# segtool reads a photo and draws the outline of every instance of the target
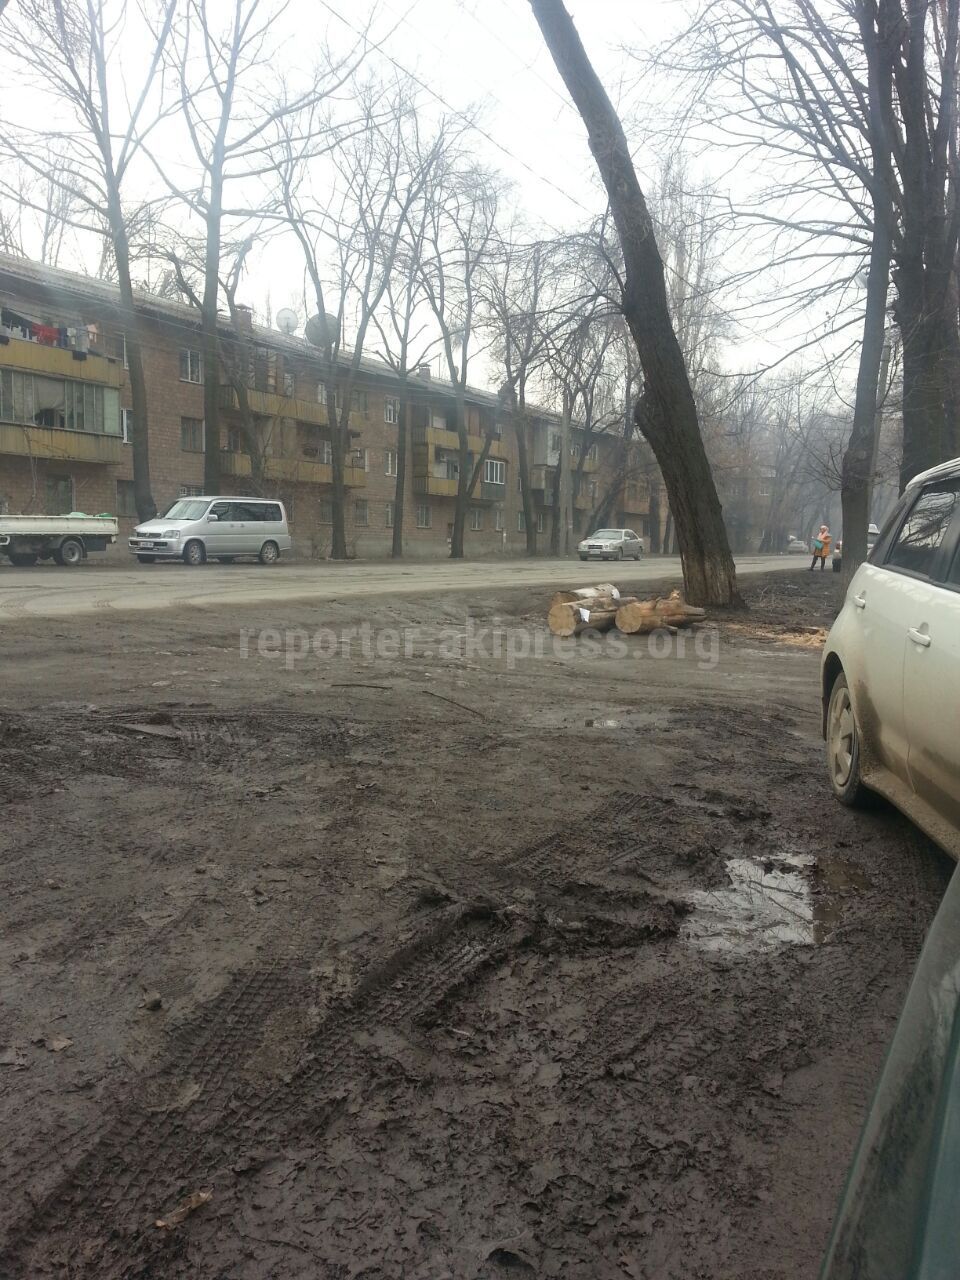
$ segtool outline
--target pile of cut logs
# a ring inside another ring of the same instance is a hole
[[[613,584],[606,583],[557,593],[551,599],[547,621],[552,634],[563,637],[574,636],[586,630],[605,631],[615,627],[626,634],[643,634],[661,629],[674,631],[704,617],[706,610],[686,604],[677,589],[668,596],[642,600],[634,596],[622,596]]]

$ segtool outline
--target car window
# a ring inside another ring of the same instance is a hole
[[[230,518],[230,504],[225,502],[218,502],[211,506],[209,514],[218,516],[219,520],[225,520]]]
[[[943,541],[957,506],[958,496],[956,489],[939,487],[924,490],[911,508],[891,546],[886,562],[888,567],[901,569],[923,576],[930,576],[937,553]]]
[[[263,508],[261,504],[253,503],[248,504],[232,503],[233,511],[233,519],[240,522],[257,522],[263,519]]]
[[[261,506],[262,517],[265,521],[278,522],[282,522],[282,513],[279,504],[265,504]]]

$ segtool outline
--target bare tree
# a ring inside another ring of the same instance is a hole
[[[358,101],[359,119],[333,153],[335,176],[319,193],[306,180],[305,168],[317,162],[309,128],[303,134],[306,143],[298,148],[296,134],[286,131],[279,158],[280,198],[286,223],[299,242],[316,311],[314,336],[322,364],[332,448],[333,558],[347,556],[345,513],[345,465],[355,385],[371,327],[402,259],[419,263],[419,250],[409,241],[413,215],[442,152],[442,136],[423,147],[418,132],[416,107],[408,85],[400,82],[390,90],[379,84],[368,84]],[[349,322],[351,346],[344,346]]]
[[[623,264],[621,307],[636,345],[646,384],[638,405],[638,423],[653,448],[662,471],[680,544],[687,595],[694,603],[724,605],[739,602],[735,570],[699,426],[697,412],[683,358],[670,317],[663,267],[650,214],[637,178],[621,122],[590,63],[572,21],[561,0],[530,0],[532,10],[559,72],[587,128],[590,145],[604,183],[621,245]]]
[[[45,0],[21,0],[7,25],[6,48],[23,82],[40,83],[67,113],[62,126],[45,121],[43,129],[24,127],[8,128],[0,151],[13,158],[46,189],[59,192],[60,220],[108,240],[119,292],[133,402],[132,447],[136,507],[141,520],[157,513],[150,485],[148,405],[142,350],[142,327],[135,300],[132,276],[131,213],[126,196],[130,173],[149,133],[163,115],[157,92],[162,63],[170,38],[177,0],[160,0],[153,32],[145,32],[146,65],[137,68],[135,89],[130,93],[118,79],[117,67],[123,67],[130,42],[127,7],[121,0],[80,0],[73,4],[50,4]]]
[[[492,438],[488,433],[479,456],[470,463],[466,403],[467,376],[478,320],[484,270],[493,252],[500,189],[497,176],[476,166],[456,165],[449,160],[445,166],[434,169],[428,189],[429,207],[420,272],[420,281],[440,332],[442,349],[454,396],[455,426],[459,441],[458,482],[450,555],[454,558],[463,558],[467,507],[491,446]]]
[[[181,179],[179,167],[160,159],[156,149],[149,153],[173,198],[202,223],[205,249],[200,315],[203,356],[205,441],[204,488],[213,494],[220,490],[220,355],[217,330],[221,288],[221,247],[226,223],[243,225],[250,217],[251,194],[258,183],[262,190],[274,173],[276,136],[310,138],[327,127],[317,107],[337,93],[351,76],[360,55],[333,56],[325,49],[323,63],[307,75],[302,86],[292,91],[280,75],[264,84],[262,71],[284,55],[276,34],[285,5],[282,0],[233,0],[225,9],[210,0],[182,0],[166,51],[166,64],[177,85],[180,124],[185,134],[185,153],[191,157],[193,173]],[[262,202],[255,215],[260,218],[269,211]],[[236,187],[241,189],[234,205],[229,198]]]

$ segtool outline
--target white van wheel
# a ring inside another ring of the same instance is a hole
[[[190,566],[197,567],[203,564],[206,558],[204,546],[200,541],[194,539],[188,542],[184,548],[182,555],[185,563]]]
[[[279,548],[275,542],[269,541],[263,544],[259,554],[259,559],[262,564],[269,565],[275,564],[279,558]]]

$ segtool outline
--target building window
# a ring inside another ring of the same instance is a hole
[[[293,373],[287,372],[283,372],[283,395],[288,398],[295,398],[295,378]]]
[[[578,443],[572,443],[570,449],[570,456],[577,461],[581,455],[581,445]]]
[[[429,529],[432,523],[431,516],[431,509],[429,504],[418,504],[416,510],[416,527],[422,529]]]
[[[180,380],[197,384],[201,384],[203,380],[202,363],[200,352],[192,349],[181,349],[179,355]]]
[[[598,446],[595,442],[590,448],[587,455],[590,462],[595,463],[598,461]]]
[[[124,369],[129,369],[129,365],[126,336],[124,332],[119,331],[112,334],[108,346],[108,354],[122,363]]]
[[[400,417],[400,403],[399,399],[387,397],[384,402],[384,419],[385,423],[394,425],[399,423]]]
[[[181,498],[199,496],[203,494],[203,486],[196,484],[181,484],[178,489],[178,497]]]
[[[494,513],[494,525],[495,531],[502,532],[504,529],[504,513],[502,507],[496,507]]]
[[[517,511],[517,533],[526,533],[527,529],[527,518],[522,511]]]
[[[318,382],[317,387],[317,402],[322,405],[327,405],[327,392],[325,383],[322,382]]]
[[[181,450],[185,451],[202,453],[204,449],[204,423],[202,419],[187,417],[181,417]]]
[[[536,524],[537,532],[542,534],[545,530],[545,516],[543,511],[538,511],[537,515]]]
[[[487,458],[484,464],[484,473],[483,478],[485,483],[501,484],[505,484],[506,476],[506,462]]]
[[[385,451],[385,475],[390,476],[397,476],[397,451],[391,450]]]
[[[0,421],[13,422],[40,427],[117,436],[122,433],[118,390],[95,384],[31,374],[3,368],[0,372]]]
[[[117,480],[117,515],[121,517],[131,517],[136,518],[138,514],[135,499],[135,488],[133,480]]]
[[[123,408],[120,410],[121,426],[121,436],[124,444],[132,444],[133,417],[133,413],[132,409]]]
[[[469,514],[470,522],[470,529],[474,531],[479,531],[483,529],[483,509],[478,507],[472,507]]]
[[[45,513],[49,515],[56,515],[69,514],[74,508],[73,478],[67,476],[46,476]]]
[[[385,505],[385,527],[391,530],[394,526],[395,518],[395,502],[389,500]]]
[[[554,453],[559,453],[562,445],[562,437],[560,432],[552,432],[551,437],[550,450]]]
[[[350,401],[351,412],[361,416],[367,417],[367,394],[365,390],[354,390],[351,394],[351,403]]]
[[[225,448],[227,452],[234,453],[239,453],[243,452],[243,439],[241,429],[235,426],[227,428],[226,437],[226,443]]]
[[[365,499],[357,499],[354,503],[354,522],[355,526],[366,527],[368,524],[368,501]]]
[[[350,465],[356,469],[368,471],[368,451],[364,448],[359,448],[351,451],[350,460]]]
[[[333,511],[331,499],[319,499],[318,504],[318,523],[329,525],[333,524]]]

